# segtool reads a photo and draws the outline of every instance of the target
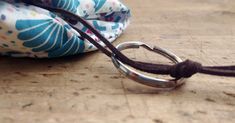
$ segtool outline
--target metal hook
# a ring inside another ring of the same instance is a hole
[[[115,54],[112,54],[112,61],[115,67],[123,74],[129,78],[139,83],[149,86],[154,87],[160,90],[169,90],[173,89],[178,86],[183,84],[185,82],[185,78],[181,78],[176,80],[174,79],[166,80],[168,79],[162,79],[156,78],[149,76],[145,75],[134,70],[127,66],[117,59],[116,60]],[[142,47],[148,50],[159,54],[169,59],[176,64],[182,62],[182,60],[177,56],[171,52],[165,49],[158,47],[151,47],[146,44],[142,42],[126,42],[118,45],[116,48],[120,51],[131,48],[138,48]]]

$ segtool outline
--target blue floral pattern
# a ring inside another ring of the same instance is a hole
[[[93,0],[95,4],[95,12],[97,12],[100,8],[101,10],[101,6],[102,8],[104,4],[105,4],[106,0]]]
[[[52,3],[53,6],[56,7],[61,8],[68,11],[75,13],[77,12],[77,7],[78,7],[80,3],[79,0],[53,0]]]
[[[63,26],[55,22],[51,19],[46,19],[48,20],[18,20],[16,23],[16,29],[20,31],[19,32],[18,38],[23,41],[24,41],[23,45],[26,47],[31,48],[33,52],[39,52],[44,51],[49,53],[49,57],[54,57],[77,54],[84,51],[84,45],[83,41],[79,40],[79,38],[75,36],[73,36],[69,39],[67,35],[67,29]]]

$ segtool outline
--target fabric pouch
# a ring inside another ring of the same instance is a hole
[[[68,17],[68,16],[56,13],[51,12],[45,9],[23,3],[19,0],[0,0],[0,54],[9,56],[18,57],[26,57],[49,58],[73,55],[86,52],[92,51],[98,49],[78,34],[68,23],[69,22],[73,24],[77,28],[81,30],[87,34],[99,43],[104,46],[96,36],[79,22]],[[57,8],[63,9],[73,13],[83,18],[84,19],[101,33],[108,41],[112,42],[118,37],[119,37],[126,28],[129,22],[130,14],[130,10],[123,4],[118,0],[38,0],[43,4],[45,4]]]

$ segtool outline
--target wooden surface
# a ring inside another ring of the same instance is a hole
[[[203,123],[235,123],[235,79],[202,75],[197,75],[189,79],[185,85],[169,92],[158,92],[154,89],[140,85],[124,77],[115,69],[110,60],[106,56],[99,52],[95,52],[75,57],[47,60],[19,59],[0,57],[0,122],[5,123],[111,123]],[[126,31],[114,44],[131,40],[141,40],[151,45],[157,45],[168,49],[174,52],[184,59],[189,58],[193,60],[200,61],[206,65],[224,65],[235,64],[235,5],[233,0],[127,0],[123,1],[132,9],[132,23]],[[129,50],[124,53],[134,59],[156,62],[163,62],[164,59],[154,54],[150,54],[142,49],[140,50]],[[156,56],[151,60],[150,56]]]

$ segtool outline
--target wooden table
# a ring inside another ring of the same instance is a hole
[[[110,59],[100,52],[95,52],[74,57],[46,60],[48,59],[20,59],[0,57],[0,122],[5,123],[111,123],[197,123],[208,122],[219,123],[235,123],[235,79],[220,77],[201,75],[197,75],[189,79],[185,85],[169,92],[159,92],[152,88],[140,85],[122,76],[113,66]],[[132,40],[140,40],[149,44],[164,47],[174,52],[184,59],[188,58],[193,60],[200,61],[205,65],[226,65],[235,64],[235,5],[233,0],[129,0],[123,1],[132,9],[132,21],[130,26],[125,32],[114,44]],[[161,63],[166,60],[157,55],[149,53],[141,48],[140,50],[129,50],[124,53],[134,59],[143,60]],[[149,56],[155,56],[152,60]]]

